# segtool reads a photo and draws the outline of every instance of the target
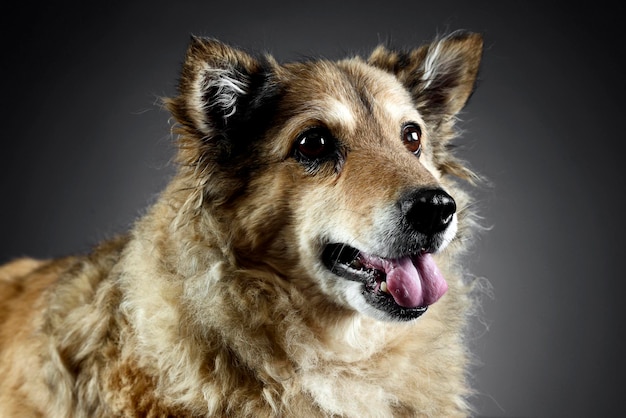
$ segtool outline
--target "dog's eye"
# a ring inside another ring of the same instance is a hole
[[[328,131],[322,128],[316,127],[317,128],[312,128],[306,131],[299,136],[296,141],[296,153],[310,160],[323,158],[334,151],[334,140]]]
[[[404,126],[402,132],[402,140],[407,149],[417,156],[419,157],[421,153],[421,142],[422,132],[419,126],[411,123]]]

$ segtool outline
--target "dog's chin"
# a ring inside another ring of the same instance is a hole
[[[345,244],[328,244],[322,253],[322,261],[326,268],[341,280],[348,280],[347,292],[352,294],[348,298],[355,309],[380,320],[397,321],[410,321],[419,317],[447,291],[447,284],[434,262],[430,253],[421,251],[390,259],[382,258],[356,249]]]

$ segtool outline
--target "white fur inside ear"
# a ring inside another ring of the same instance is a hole
[[[207,104],[210,106],[219,106],[223,112],[225,117],[231,117],[236,111],[237,98],[246,93],[246,89],[248,85],[248,80],[246,76],[233,69],[210,68],[204,72],[204,80],[203,91],[214,91],[213,96],[204,98],[213,102]]]
[[[207,120],[207,112],[216,114],[225,120],[236,113],[238,100],[241,96],[246,94],[249,82],[248,76],[240,72],[233,68],[213,68],[208,66],[199,72],[199,76],[192,97],[191,107],[196,111],[199,118],[198,123],[200,128],[205,132],[210,132],[212,124],[210,120]]]
[[[429,49],[428,53],[424,62],[424,73],[422,77],[424,84],[424,88],[428,88],[429,86],[436,77],[438,70],[444,63],[440,62],[441,48],[441,42],[437,42],[434,46]]]

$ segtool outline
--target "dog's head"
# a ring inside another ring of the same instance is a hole
[[[189,195],[179,217],[189,222],[208,222],[206,214],[210,214],[212,239],[218,236],[238,267],[269,271],[307,292],[313,289],[335,306],[340,305],[383,320],[409,320],[418,317],[448,289],[433,257],[455,239],[464,221],[455,202],[451,177],[469,178],[472,174],[451,154],[449,141],[455,136],[454,122],[473,90],[482,50],[480,35],[458,32],[411,51],[395,51],[379,46],[367,60],[356,57],[336,62],[317,60],[280,65],[270,56],[256,58],[214,40],[193,38],[183,67],[178,96],[166,102],[180,125],[179,180]]]

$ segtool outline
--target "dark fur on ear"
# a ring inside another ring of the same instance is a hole
[[[197,145],[210,144],[214,153],[218,151],[222,160],[226,161],[247,145],[246,141],[254,140],[263,129],[257,123],[244,123],[246,118],[256,117],[267,122],[269,110],[279,94],[277,86],[272,77],[273,69],[276,65],[270,57],[258,59],[239,49],[234,48],[212,39],[196,37],[192,37],[185,58],[178,87],[179,95],[175,98],[166,100],[166,105],[180,125],[181,140],[197,140]],[[246,131],[242,132],[242,127],[247,127]],[[254,127],[256,131],[250,132]]]
[[[168,106],[178,121],[199,136],[212,136],[226,125],[227,119],[237,111],[237,103],[239,99],[249,93],[250,75],[259,71],[260,65],[258,61],[243,51],[233,48],[213,39],[194,37],[190,41],[181,73],[178,88],[179,96],[168,102]]]
[[[458,31],[411,51],[397,51],[381,46],[374,50],[368,60],[370,64],[394,74],[411,93],[417,109],[424,118],[432,131],[435,157],[442,172],[452,174],[471,181],[478,180],[477,176],[456,160],[449,151],[449,141],[458,135],[455,129],[456,117],[465,105],[474,90],[482,53],[483,40],[480,34]]]

